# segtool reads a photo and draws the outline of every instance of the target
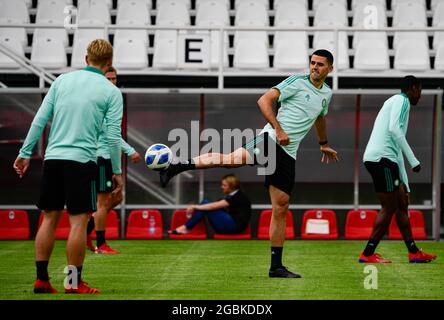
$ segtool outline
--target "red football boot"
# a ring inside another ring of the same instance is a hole
[[[82,280],[81,280],[77,287],[77,289],[72,288],[66,289],[65,287],[65,293],[84,294],[97,294],[101,293],[101,291],[95,288],[93,288],[89,287],[88,283]]]
[[[95,253],[100,254],[119,254],[120,252],[111,248],[106,242],[99,247],[97,247]]]
[[[409,262],[412,263],[425,263],[430,262],[436,259],[437,257],[437,255],[432,254],[428,254],[420,250],[418,252],[414,253],[410,253],[408,254]]]
[[[43,281],[39,279],[37,279],[34,285],[34,293],[58,293],[58,290],[52,287],[49,281]]]
[[[360,263],[380,263],[384,264],[393,263],[389,260],[387,260],[383,258],[382,257],[380,254],[376,253],[370,256],[365,256],[362,252],[359,258],[359,260]]]

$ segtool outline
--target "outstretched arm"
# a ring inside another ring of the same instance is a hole
[[[326,123],[325,117],[319,115],[315,122],[315,126],[317,135],[318,137],[319,143],[323,143],[320,146],[320,150],[323,154],[320,162],[324,162],[328,163],[331,161],[339,161],[337,154],[337,152],[333,149],[329,147],[327,138]]]
[[[275,113],[273,109],[273,103],[279,99],[280,93],[278,89],[272,88],[263,95],[260,98],[257,103],[264,117],[270,124],[275,130],[277,140],[280,145],[288,145],[290,141],[288,136],[282,128],[277,120]]]

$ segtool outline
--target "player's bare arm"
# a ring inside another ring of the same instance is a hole
[[[281,127],[278,121],[277,121],[275,113],[273,109],[273,103],[278,100],[280,93],[278,89],[272,88],[263,95],[260,98],[257,103],[264,117],[271,125],[275,129],[276,133],[276,137],[279,144],[284,146],[290,143],[289,137]]]

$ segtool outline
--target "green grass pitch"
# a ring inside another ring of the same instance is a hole
[[[162,240],[154,241],[119,240],[109,242],[112,247],[122,251],[120,255],[99,255],[87,252],[84,267],[84,279],[104,292],[98,295],[33,294],[32,289],[35,278],[34,255],[34,241],[0,241],[0,299],[134,299],[157,300],[195,300],[199,299],[214,300],[270,300],[331,299],[444,299],[444,243],[428,242],[418,242],[418,246],[427,252],[438,254],[438,260],[427,264],[408,264],[405,244],[400,241],[382,241],[377,251],[394,262],[389,265],[377,265],[378,289],[364,289],[364,278],[370,274],[364,273],[365,264],[357,263],[359,254],[365,245],[365,241],[310,241],[294,240],[285,242],[284,263],[289,269],[302,275],[302,279],[268,279],[270,256],[269,242],[260,240],[240,241],[215,240],[195,241]],[[64,268],[66,263],[65,250],[66,241],[57,241],[49,267],[51,282],[60,292],[63,288]]]

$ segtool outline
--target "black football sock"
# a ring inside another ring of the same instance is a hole
[[[87,235],[90,235],[94,229],[95,227],[94,217],[91,216],[88,222],[87,229]]]
[[[106,242],[105,237],[105,230],[101,231],[96,230],[96,235],[97,239],[96,240],[98,249],[102,244],[104,244]]]
[[[47,281],[49,280],[48,271],[48,265],[49,261],[36,261],[37,276],[37,280],[38,279],[42,281]]]
[[[283,247],[271,247],[271,265],[270,270],[274,270],[282,266],[282,257]]]
[[[367,257],[373,255],[375,251],[378,244],[379,244],[379,240],[377,240],[370,238],[363,253],[365,257],[366,255]]]
[[[77,280],[79,285],[81,280],[82,279],[81,274],[82,276],[82,272],[83,266],[78,266],[76,267],[77,269]]]
[[[409,253],[413,253],[414,254],[418,252],[419,250],[416,245],[415,241],[412,239],[410,240],[406,240],[405,243],[409,252]]]

